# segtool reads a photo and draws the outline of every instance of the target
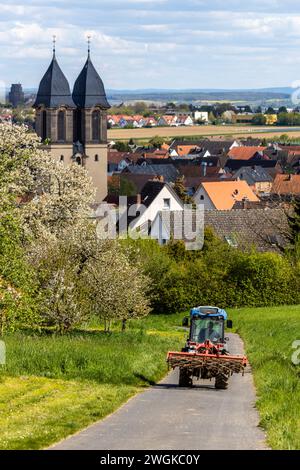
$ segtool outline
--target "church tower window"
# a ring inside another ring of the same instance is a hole
[[[42,121],[42,141],[45,141],[47,137],[47,112],[44,110],[41,115]]]
[[[92,140],[95,141],[99,141],[100,139],[100,113],[98,110],[94,110],[92,114]]]
[[[59,111],[58,114],[57,121],[58,137],[58,141],[61,142],[65,142],[66,138],[66,134],[65,117],[65,111]]]

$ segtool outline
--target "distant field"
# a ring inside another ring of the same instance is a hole
[[[108,132],[108,138],[111,140],[149,139],[155,136],[161,136],[167,139],[178,137],[185,137],[189,138],[198,137],[224,135],[243,137],[257,137],[258,133],[261,138],[269,138],[283,134],[288,134],[290,137],[295,138],[300,137],[300,128],[293,129],[289,127],[274,127],[234,126],[215,126],[210,126],[173,127],[162,127],[133,129],[110,129]]]

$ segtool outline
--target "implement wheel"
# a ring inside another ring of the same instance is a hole
[[[185,368],[180,368],[179,371],[179,387],[191,387],[192,385],[192,377],[190,372]]]
[[[224,374],[220,374],[216,376],[215,383],[215,388],[218,389],[227,389],[228,387],[228,376]]]

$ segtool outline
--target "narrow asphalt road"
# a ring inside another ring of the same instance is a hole
[[[258,427],[259,417],[254,405],[256,399],[252,376],[249,366],[244,376],[237,374],[230,378],[229,390],[215,390],[213,381],[195,381],[193,388],[178,388],[178,372],[171,372],[163,381],[131,399],[117,411],[105,419],[52,447],[57,450],[177,450],[241,449],[246,450],[267,449],[264,432]],[[243,344],[238,335],[230,334],[230,353],[235,354],[243,354]]]

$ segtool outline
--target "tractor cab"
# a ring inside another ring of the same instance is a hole
[[[225,340],[224,336],[225,330],[225,323],[227,320],[227,327],[232,328],[232,322],[228,320],[226,311],[217,307],[209,307],[201,306],[192,309],[190,313],[190,332],[188,342],[200,344],[208,340],[213,343],[224,344]],[[184,321],[185,326],[188,326],[188,318],[186,317]]]
[[[186,327],[190,326],[188,339],[181,351],[169,351],[167,357],[167,362],[170,367],[179,369],[179,387],[191,387],[193,384],[193,378],[202,379],[210,379],[215,378],[215,387],[218,389],[226,389],[228,386],[228,379],[234,373],[243,373],[247,364],[247,357],[240,355],[233,355],[229,353],[227,342],[230,340],[224,337],[226,321],[227,328],[232,328],[232,321],[227,320],[227,314],[224,310],[217,307],[199,306],[191,310],[190,317],[185,317],[182,325]]]

